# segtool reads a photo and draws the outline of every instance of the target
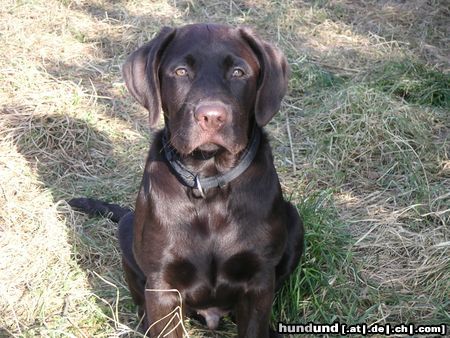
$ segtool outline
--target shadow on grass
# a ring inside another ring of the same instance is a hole
[[[125,168],[136,168],[130,164],[126,153],[115,150],[134,147],[127,143],[120,144],[112,141],[107,133],[99,130],[91,122],[66,115],[54,114],[40,114],[24,107],[7,108],[2,111],[3,124],[9,132],[2,135],[6,138],[13,140],[19,152],[27,159],[45,188],[50,191],[55,202],[75,196],[87,196],[101,198],[122,203],[137,190],[137,179],[140,172],[131,172],[118,178],[116,170],[120,167],[120,172],[125,172]],[[71,248],[72,259],[87,275],[96,306],[104,311],[97,320],[113,327],[117,323],[111,322],[111,318],[136,328],[138,320],[122,274],[121,262],[117,237],[117,225],[106,219],[98,218],[89,219],[81,215],[75,215],[68,210],[68,206],[59,203],[59,215],[66,218],[68,243]],[[119,319],[110,304],[119,303],[120,312]]]

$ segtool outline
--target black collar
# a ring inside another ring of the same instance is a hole
[[[226,173],[209,177],[201,177],[197,174],[193,173],[182,164],[176,151],[169,145],[166,127],[163,136],[163,148],[166,159],[172,168],[179,181],[190,188],[195,189],[199,192],[200,196],[204,198],[207,191],[212,188],[221,187],[221,188],[242,174],[250,165],[255,157],[259,147],[261,136],[261,131],[259,127],[255,125],[253,129],[252,135],[249,143],[245,149],[238,165],[233,168]]]

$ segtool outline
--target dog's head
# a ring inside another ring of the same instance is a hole
[[[254,121],[260,126],[266,125],[278,110],[287,88],[288,70],[286,59],[278,49],[263,41],[249,29],[209,24],[194,24],[175,29],[166,27],[151,41],[131,54],[123,66],[123,73],[127,87],[136,100],[149,111],[151,128],[157,123],[161,109],[164,114],[172,145],[179,153],[187,155],[195,150],[212,151],[223,149],[235,155],[246,147]]]

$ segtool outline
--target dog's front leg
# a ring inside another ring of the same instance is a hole
[[[147,337],[155,338],[159,337],[174,338],[183,338],[184,328],[183,324],[184,314],[184,309],[181,308],[180,295],[176,290],[164,290],[154,289],[147,287],[145,291],[146,313],[146,326]]]
[[[271,284],[270,287],[256,291],[250,291],[243,296],[236,309],[236,317],[238,333],[239,338],[270,338],[269,324],[274,292],[274,288]]]

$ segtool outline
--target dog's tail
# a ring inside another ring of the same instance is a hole
[[[99,200],[88,198],[75,198],[68,201],[68,203],[73,209],[81,211],[86,213],[92,216],[102,216],[106,217],[110,219],[114,222],[119,222],[121,218],[132,210],[128,208],[122,207],[116,204],[112,204]]]

